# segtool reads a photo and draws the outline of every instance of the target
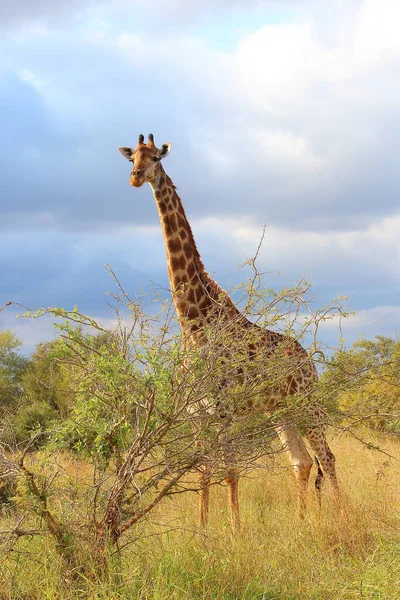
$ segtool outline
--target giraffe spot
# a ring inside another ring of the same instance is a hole
[[[206,309],[210,308],[211,304],[211,300],[209,297],[205,297],[201,302],[199,305],[199,307],[203,314],[204,314],[205,309]]]
[[[190,306],[187,312],[187,315],[189,319],[195,319],[199,318],[200,314],[196,306],[191,305],[193,306]]]
[[[185,230],[183,229],[182,228],[179,232],[180,236],[182,239],[186,239],[187,238],[187,234]]]
[[[184,228],[188,225],[187,224],[186,220],[181,214],[177,213],[177,218],[179,227]]]
[[[166,206],[165,201],[164,203],[161,199],[158,203],[158,206],[161,212],[164,213],[166,212]]]
[[[196,300],[195,295],[195,291],[192,286],[188,291],[187,296],[187,300],[192,303],[194,303]]]
[[[190,280],[191,279],[192,279],[195,274],[195,268],[194,263],[190,262],[187,267],[187,274]]]
[[[204,292],[201,286],[198,286],[196,289],[196,301],[199,302],[200,302],[203,297],[204,293]]]
[[[160,187],[165,185],[166,182],[165,177],[163,174],[160,178],[159,183]]]
[[[178,203],[176,196],[177,195],[173,195],[171,199],[172,206],[175,208],[177,207]]]
[[[174,256],[173,257],[172,255],[170,263],[171,261],[172,270],[175,271],[179,269],[180,269],[180,257]]]
[[[169,238],[167,242],[168,248],[171,253],[176,253],[181,251],[182,249],[182,244],[179,238]]]
[[[192,249],[189,243],[187,241],[183,246],[183,250],[186,256],[190,257],[191,255],[192,257]]]
[[[172,234],[173,232],[171,225],[170,219],[169,216],[165,216],[163,219],[163,221],[165,233],[168,239]]]
[[[171,226],[174,231],[176,231],[177,227],[176,219],[175,214],[174,215],[173,213],[169,215],[170,221]]]
[[[179,261],[180,268],[181,270],[185,270],[186,268],[186,257],[183,255],[181,255]]]

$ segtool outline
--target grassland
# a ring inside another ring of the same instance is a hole
[[[146,600],[210,599],[283,600],[348,600],[353,599],[400,600],[400,442],[385,437],[374,441],[394,458],[363,446],[353,438],[343,436],[334,446],[341,485],[344,492],[344,506],[340,516],[335,511],[328,489],[324,489],[321,514],[310,491],[309,511],[305,521],[299,521],[296,515],[296,494],[293,476],[286,468],[268,474],[258,471],[241,482],[241,506],[243,526],[240,534],[233,540],[230,531],[226,489],[221,485],[212,488],[210,524],[206,532],[201,532],[196,528],[197,498],[194,493],[179,495],[162,503],[147,522],[131,532],[123,541],[126,545],[122,553],[122,559],[110,558],[112,564],[109,577],[100,579],[94,574],[74,581],[63,573],[51,540],[45,537],[20,540],[13,552],[2,555],[0,570],[0,598],[17,600],[85,598],[95,600],[137,599]],[[8,516],[4,514],[0,529],[8,528]]]

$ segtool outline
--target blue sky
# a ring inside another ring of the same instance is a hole
[[[11,300],[29,306],[74,305],[105,321],[109,316],[105,294],[113,285],[103,266],[109,262],[132,295],[154,283],[167,286],[164,249],[158,219],[150,189],[133,190],[128,184],[129,166],[118,153],[118,146],[135,144],[139,133],[153,132],[157,143],[172,141],[173,149],[164,166],[179,189],[207,270],[225,287],[243,277],[236,267],[253,254],[265,223],[267,227],[259,267],[268,272],[266,285],[277,288],[294,282],[307,273],[320,305],[341,294],[349,295],[349,307],[357,313],[343,327],[349,343],[360,335],[396,334],[400,319],[400,229],[398,140],[400,135],[400,40],[397,29],[400,6],[390,0],[352,0],[327,4],[312,0],[230,0],[194,2],[187,0],[114,0],[77,0],[60,7],[51,0],[38,3],[16,0],[0,5],[0,162],[0,305]],[[52,338],[51,323],[18,321],[13,310],[0,312],[0,327],[17,330],[29,352],[39,340]],[[331,326],[324,334],[333,343],[336,333]]]

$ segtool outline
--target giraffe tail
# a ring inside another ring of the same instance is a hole
[[[320,508],[321,508],[321,491],[324,475],[319,462],[317,456],[314,456],[314,460],[317,466],[318,472],[317,471],[317,476],[315,482],[315,487]]]

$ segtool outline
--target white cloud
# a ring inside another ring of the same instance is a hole
[[[348,348],[359,338],[371,339],[378,335],[382,335],[398,339],[400,331],[399,325],[400,321],[400,305],[379,305],[372,308],[355,310],[354,314],[351,314],[345,318],[335,315],[330,319],[321,323],[319,327],[319,340],[326,342],[328,339],[328,346],[336,348],[343,343]]]
[[[18,312],[13,309],[7,309],[2,313],[0,313],[0,327],[2,330],[11,329],[23,343],[22,349],[25,355],[31,353],[35,348],[37,344],[43,341],[49,341],[57,337],[58,333],[54,327],[54,318],[48,316],[37,319],[18,318],[18,315],[23,314],[24,310],[22,307]]]
[[[271,161],[277,164],[275,168],[280,168],[284,165],[291,170],[298,168],[307,172],[312,171],[313,176],[326,165],[326,158],[314,153],[308,140],[304,137],[296,135],[289,131],[281,131],[263,132],[256,135],[256,139],[261,155],[263,161],[267,161],[271,166]]]
[[[21,317],[25,310],[21,308],[17,313],[13,310],[6,311],[0,314],[0,330],[11,329],[19,339],[23,342],[22,351],[26,355],[32,353],[38,343],[54,340],[60,335],[60,331],[55,327],[54,323],[60,323],[60,321],[51,315],[47,314],[37,318]],[[101,327],[112,330],[116,328],[118,321],[116,317],[98,316],[90,315],[93,320]],[[94,333],[94,329],[88,330],[87,333]],[[129,320],[125,323],[128,327]]]
[[[375,332],[385,330],[387,335],[394,336],[399,335],[400,311],[400,305],[380,306],[381,305],[372,308],[355,310],[355,312],[342,320],[336,315],[321,325],[322,331],[328,329],[337,329],[340,321],[344,332],[352,333],[355,332],[360,336],[364,332]]]
[[[396,56],[400,56],[400,40],[398,32],[398,24],[400,20],[400,4],[391,0],[366,0],[361,8],[359,12],[354,34],[353,52],[354,54],[354,63],[359,67],[370,67],[373,65],[378,65],[392,59]]]
[[[350,263],[383,271],[400,283],[400,273],[398,267],[400,263],[400,214],[393,217],[385,218],[363,230],[345,231],[302,231],[267,225],[263,244],[259,256],[260,270],[271,268],[284,271],[293,266],[301,269],[308,265],[311,269],[323,264],[329,270],[329,263],[335,261],[346,271]],[[262,234],[262,224],[257,224],[251,219],[236,218],[220,219],[211,218],[197,219],[193,222],[193,228],[199,237],[211,235],[216,238],[224,240],[224,245],[236,249],[232,254],[232,260],[241,260],[253,256]]]
[[[19,76],[21,80],[27,83],[32,85],[36,90],[40,92],[44,90],[44,89],[48,83],[46,80],[39,77],[35,73],[28,69],[24,69],[19,72]]]

